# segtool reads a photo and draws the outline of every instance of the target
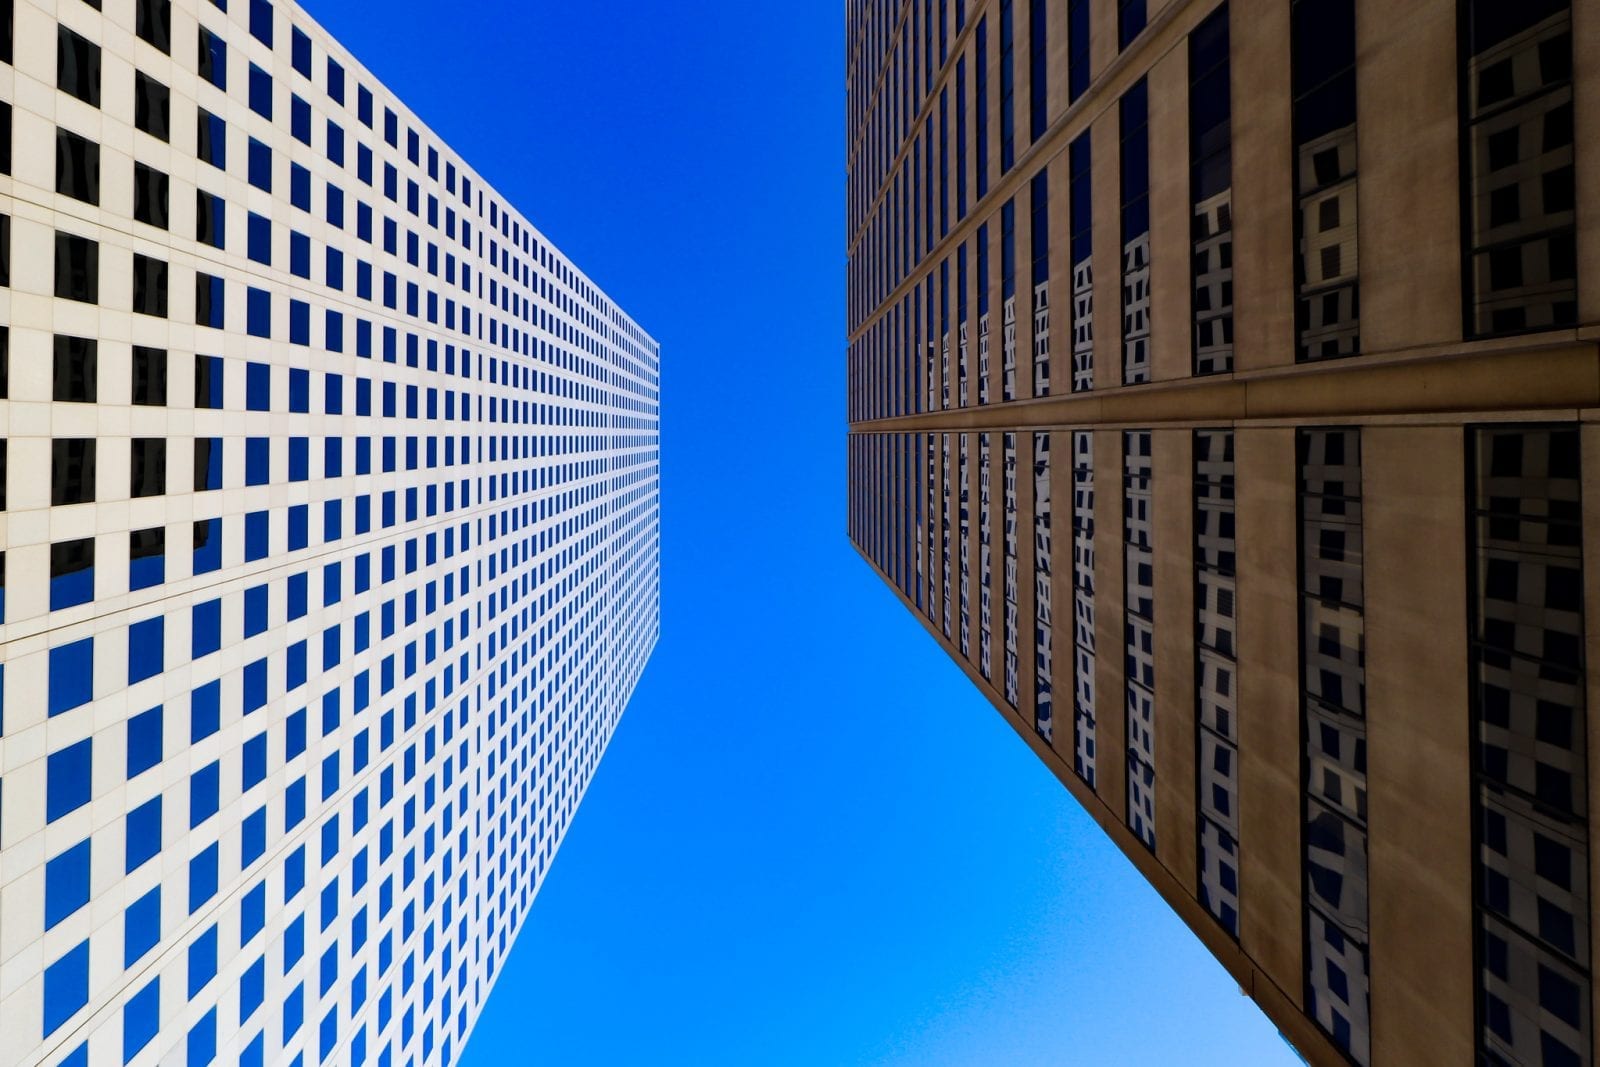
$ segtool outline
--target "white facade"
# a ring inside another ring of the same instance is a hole
[[[295,5],[246,0],[109,0],[15,5],[13,66],[0,64],[0,98],[11,104],[10,176],[0,176],[0,213],[9,218],[9,288],[0,289],[0,322],[9,327],[0,534],[4,579],[0,653],[0,1064],[441,1064],[457,1059],[658,635],[659,346]],[[67,267],[92,242],[94,293]]]

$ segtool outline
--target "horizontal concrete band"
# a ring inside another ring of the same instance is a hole
[[[1375,362],[1363,359],[1305,365],[1242,375],[1179,379],[1139,386],[937,411],[850,424],[856,433],[899,433],[935,430],[1006,430],[1031,428],[1250,422],[1279,420],[1316,421],[1492,412],[1500,419],[1507,412],[1568,411],[1600,407],[1600,344],[1576,340],[1546,347],[1457,352]]]

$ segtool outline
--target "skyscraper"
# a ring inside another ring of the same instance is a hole
[[[4,3],[0,16],[0,491],[0,1064],[449,1064],[458,1057],[655,642],[658,629],[659,346],[298,6],[266,0],[111,0],[43,5]]]
[[[1593,798],[1600,783],[1586,772],[1600,588],[1594,473],[1600,466],[1600,139],[1582,116],[1600,113],[1600,10],[1588,2],[1463,0],[853,0],[848,6],[849,536],[865,559],[1289,1039],[1314,1064],[1594,1064]]]

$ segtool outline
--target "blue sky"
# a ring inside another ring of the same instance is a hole
[[[1293,1064],[1273,1028],[857,557],[844,536],[843,3],[438,2],[347,0],[309,0],[310,11],[663,344],[663,637],[461,1061],[465,1067],[511,1064]]]

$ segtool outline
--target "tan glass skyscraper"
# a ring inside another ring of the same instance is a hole
[[[1594,848],[1589,815],[1600,781],[1587,771],[1600,646],[1600,2],[1580,0],[848,0],[850,537],[865,558],[1312,1064],[1594,1064]]]

